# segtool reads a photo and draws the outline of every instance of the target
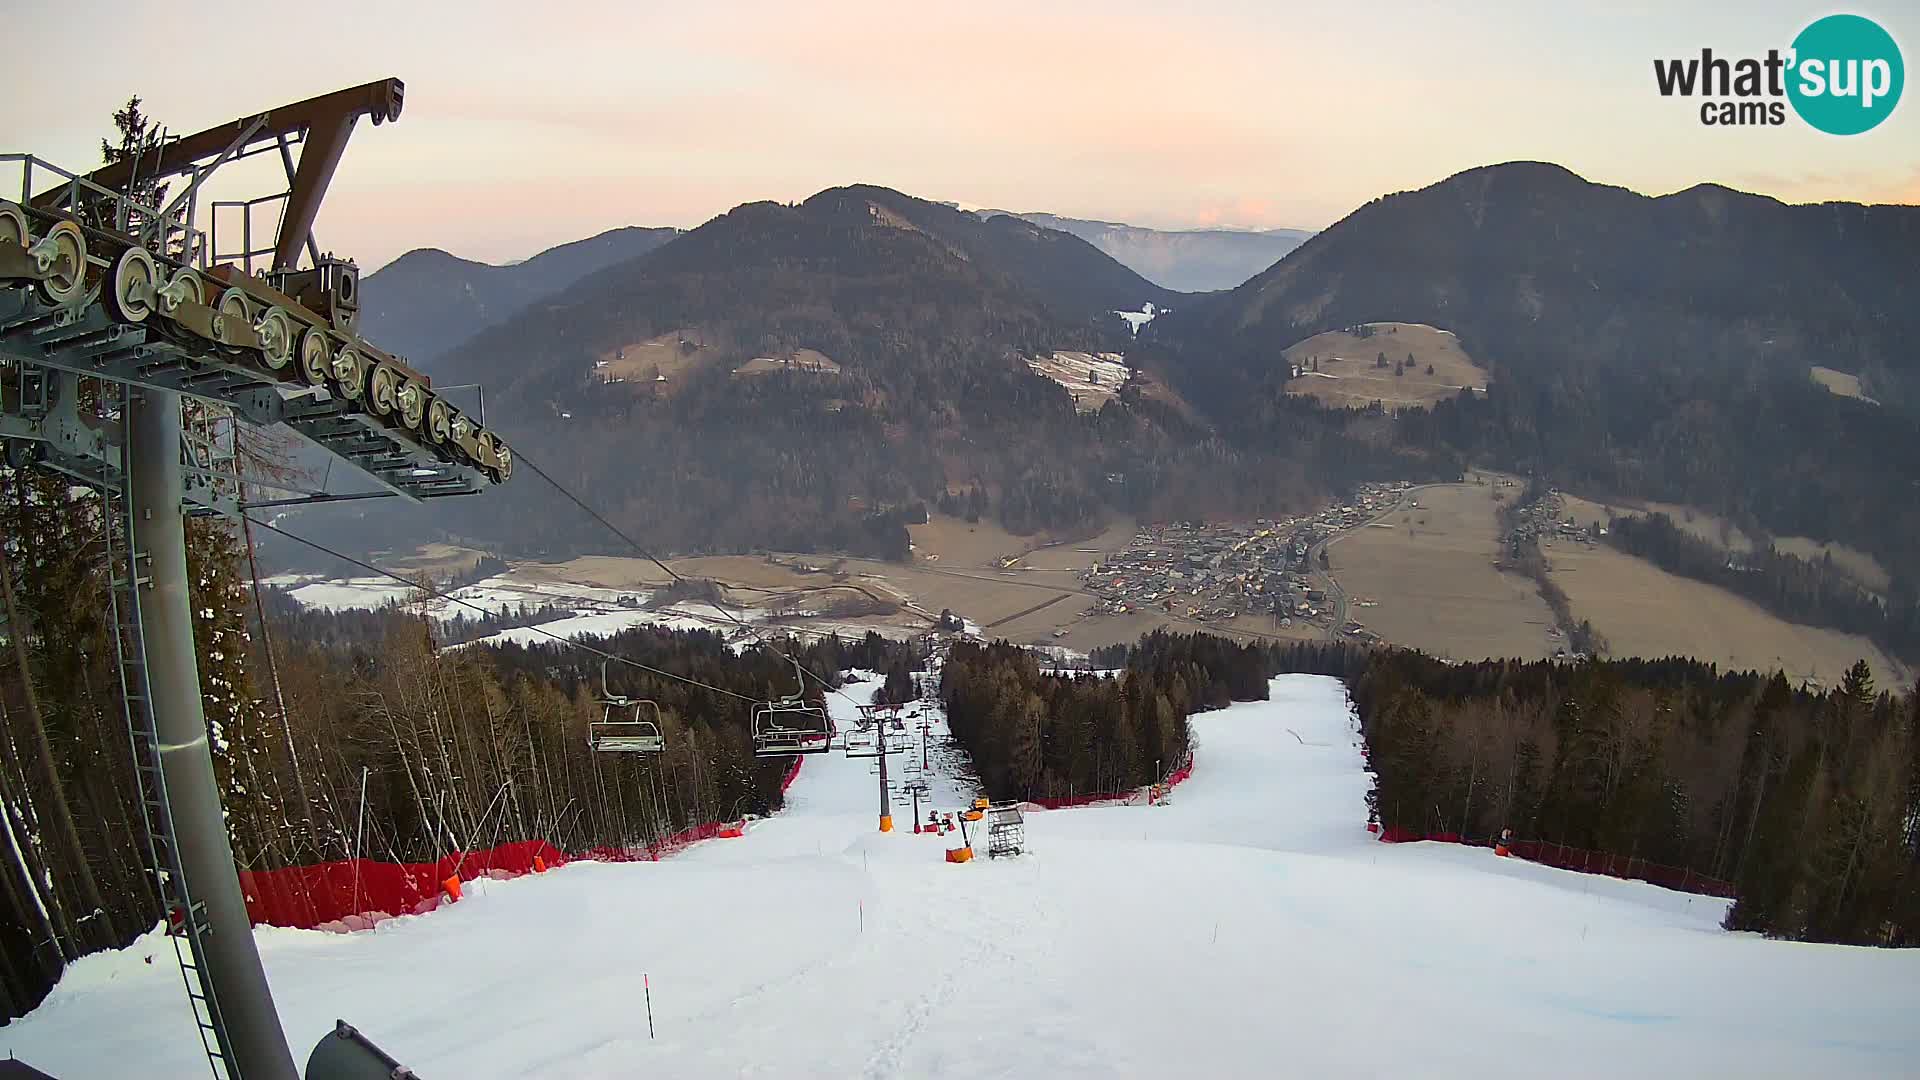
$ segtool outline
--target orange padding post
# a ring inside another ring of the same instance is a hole
[[[965,863],[971,861],[974,853],[969,845],[954,849],[947,849],[946,854],[946,862],[951,863]]]
[[[453,901],[461,900],[462,893],[462,883],[457,874],[443,880],[441,884],[448,898]]]
[[[891,815],[881,815],[879,819],[879,831],[884,832],[891,832],[893,828],[893,820]]]
[[[1508,846],[1504,844],[1497,844],[1494,849],[1494,853],[1498,856],[1502,857],[1506,857],[1510,855],[1510,850]]]
[[[533,865],[535,873],[544,873],[548,867],[541,856],[536,855],[533,859]]]

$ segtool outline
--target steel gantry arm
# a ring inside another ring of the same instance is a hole
[[[89,183],[108,190],[125,191],[137,169],[140,179],[154,180],[195,173],[268,147],[279,148],[288,136],[299,135],[303,148],[297,168],[291,170],[290,193],[275,248],[275,269],[292,269],[306,243],[319,208],[358,117],[370,116],[376,125],[399,118],[403,105],[404,85],[398,78],[388,78],[263,112],[167,142],[158,153],[105,166],[83,178]],[[33,198],[35,206],[57,206],[70,185],[64,183]]]

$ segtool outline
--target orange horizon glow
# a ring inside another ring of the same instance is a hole
[[[21,48],[0,74],[0,150],[32,152],[76,169],[93,165],[112,110],[135,92],[173,131],[193,131],[259,109],[393,74],[407,81],[406,111],[396,126],[358,129],[315,229],[322,244],[374,268],[417,246],[497,263],[622,225],[696,226],[744,201],[797,201],[827,187],[874,182],[929,200],[1162,227],[1324,227],[1381,194],[1427,186],[1463,169],[1517,159],[1555,161],[1592,180],[1659,195],[1709,181],[1790,201],[1920,202],[1920,100],[1905,101],[1879,130],[1849,139],[1825,136],[1804,127],[1703,129],[1687,103],[1658,97],[1650,61],[1711,47],[1732,55],[1779,46],[1824,9],[1776,1],[1687,6],[1626,3],[1583,13],[1501,1],[1462,11],[1398,0],[1369,5],[1222,2],[1177,10],[1130,1],[916,7],[857,0],[676,6],[605,2],[392,5],[343,0],[281,35],[258,5],[201,4],[188,20],[153,21],[131,6],[93,1],[17,12],[17,40],[38,41],[78,24],[94,27],[89,54],[128,57],[114,73],[77,80],[61,50]],[[1910,72],[1920,61],[1920,14],[1861,7],[1904,43]],[[221,57],[219,71],[182,68],[181,57]]]

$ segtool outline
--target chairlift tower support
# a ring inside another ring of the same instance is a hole
[[[26,154],[0,154],[0,169],[19,167],[19,202],[0,197],[0,444],[9,465],[48,468],[98,490],[116,656],[148,851],[200,1036],[214,1076],[252,1080],[293,1080],[297,1073],[252,934],[217,786],[196,660],[184,518],[211,513],[238,520],[248,509],[392,495],[416,500],[477,493],[508,478],[513,460],[507,447],[432,391],[428,378],[358,336],[357,267],[318,253],[310,227],[354,122],[398,119],[403,86],[392,78],[287,106],[166,143],[152,154],[78,176]],[[238,432],[214,432],[210,414],[261,427],[279,425],[341,457],[380,486],[357,496],[299,491],[300,497],[248,502],[247,491],[233,470]],[[286,204],[273,246],[253,250],[249,229],[240,251],[220,253],[196,220],[205,180],[228,161],[278,149],[287,177]],[[182,179],[188,183],[166,206],[143,205],[132,196],[137,180]],[[256,276],[254,260],[272,255]]]
[[[878,827],[881,832],[891,832],[893,828],[891,809],[887,758],[904,751],[902,743],[889,739],[886,720],[877,715],[881,706],[860,705],[862,732],[870,728],[874,736],[872,748],[856,747],[849,741],[845,755],[849,758],[878,758],[879,790],[879,814]]]

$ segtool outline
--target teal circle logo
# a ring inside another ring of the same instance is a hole
[[[1802,30],[1792,43],[1793,56],[1787,89],[1790,102],[1798,115],[1814,128],[1832,135],[1858,135],[1877,126],[1890,115],[1900,99],[1904,83],[1904,68],[1900,51],[1890,34],[1874,21],[1857,15],[1837,14],[1819,19]]]

